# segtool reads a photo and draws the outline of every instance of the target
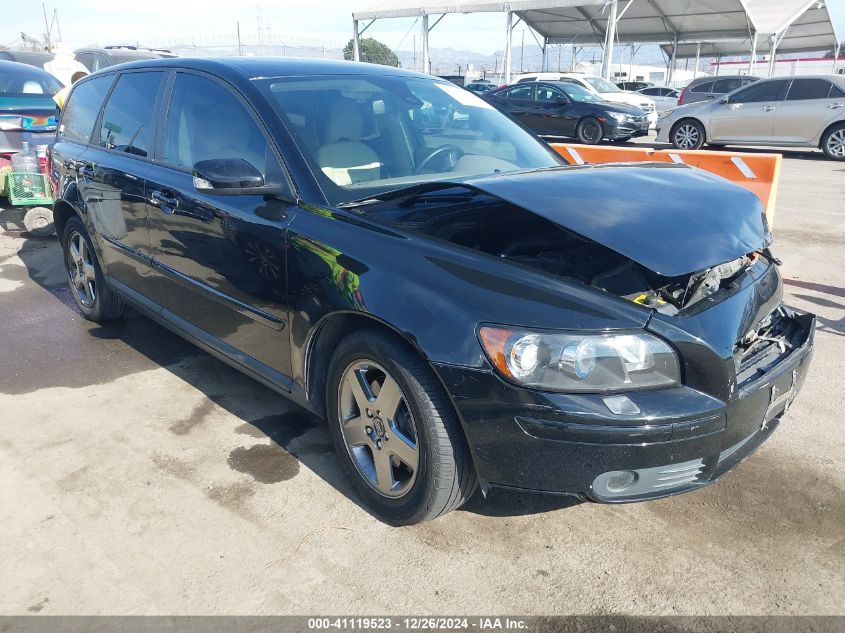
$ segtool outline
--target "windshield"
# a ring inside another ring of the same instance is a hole
[[[598,92],[603,93],[622,92],[617,86],[606,80],[600,77],[594,76],[585,76],[583,79],[593,87]]]
[[[590,103],[593,102],[600,102],[604,100],[601,97],[579,85],[573,84],[567,84],[560,87],[573,101]]]
[[[51,75],[33,68],[14,69],[0,68],[0,94],[7,97],[16,96],[44,96],[51,97],[64,87],[61,83]]]
[[[556,166],[564,164],[552,151],[508,117],[474,94],[451,83],[414,77],[341,75],[268,79],[255,80],[269,95],[331,203],[339,204],[426,182]]]

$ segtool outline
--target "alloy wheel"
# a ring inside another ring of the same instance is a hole
[[[591,144],[598,143],[600,140],[601,132],[601,128],[599,124],[593,121],[588,121],[583,124],[582,133],[584,140]]]
[[[695,125],[689,124],[680,125],[675,132],[675,145],[681,149],[692,149],[696,148],[700,141],[700,131]]]
[[[96,297],[96,275],[91,252],[81,233],[74,231],[69,238],[67,251],[68,273],[71,286],[77,298],[82,305],[88,308],[93,307]]]
[[[416,480],[420,461],[420,453],[416,425],[404,394],[395,379],[380,365],[373,361],[364,359],[353,362],[343,372],[339,386],[338,413],[343,439],[348,453],[361,477],[377,492],[385,497],[398,498],[408,493]]]
[[[826,147],[830,155],[840,159],[845,158],[845,127],[832,133],[828,138],[826,143]]]

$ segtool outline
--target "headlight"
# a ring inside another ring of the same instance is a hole
[[[562,333],[544,333],[484,325],[479,331],[479,336],[486,355],[495,368],[507,379],[518,384],[550,391],[571,392],[601,392],[626,391],[674,386],[680,384],[680,371],[678,358],[672,348],[664,341],[645,332],[596,334]]]
[[[624,122],[629,118],[627,114],[615,112],[609,112],[608,114],[613,118],[618,121],[620,122]]]

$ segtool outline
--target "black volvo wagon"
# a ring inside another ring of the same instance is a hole
[[[601,502],[637,501],[692,490],[712,482],[754,451],[774,431],[802,384],[813,348],[814,316],[793,312],[782,304],[782,284],[761,204],[753,194],[697,169],[667,164],[571,166],[518,124],[470,92],[431,76],[366,64],[297,60],[169,60],[135,62],[93,74],[73,86],[49,159],[57,195],[55,214],[71,288],[82,315],[94,322],[117,318],[128,304],[327,420],[341,461],[369,509],[393,525],[424,521],[458,507],[480,486],[485,493],[495,486],[569,494]]]

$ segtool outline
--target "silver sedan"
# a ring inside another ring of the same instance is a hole
[[[657,122],[657,142],[671,142],[676,149],[692,150],[701,148],[705,143],[712,147],[731,145],[819,147],[832,160],[845,160],[845,76],[828,75],[824,76],[788,77],[764,79],[734,91],[718,99],[681,106],[664,111]]]

